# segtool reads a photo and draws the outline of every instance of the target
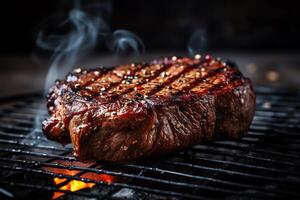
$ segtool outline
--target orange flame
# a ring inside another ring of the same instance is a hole
[[[85,188],[91,188],[96,185],[94,184],[96,183],[87,182],[76,180],[69,180],[69,182],[67,178],[54,178],[54,183],[57,185],[61,184],[65,182],[67,183],[57,189],[61,190],[74,192]],[[102,181],[108,183],[108,184],[113,182],[113,176],[108,175],[104,174],[99,174],[91,172],[87,172],[79,176],[82,178],[87,178],[96,181]],[[43,168],[47,171],[54,172],[54,173],[68,175],[73,176],[79,173],[81,171],[75,170],[61,169],[49,167],[45,168]],[[69,162],[63,161],[63,164],[68,166],[69,165],[83,166],[86,167],[90,166],[91,164],[82,163],[76,162]],[[62,192],[54,192],[52,199],[56,199],[65,194]]]
[[[77,180],[71,180],[61,187],[58,189],[62,190],[74,192],[85,188],[91,188],[96,184],[94,183],[90,183]],[[89,178],[96,181],[103,181],[108,183],[112,183],[112,176],[111,176],[104,174],[87,173],[81,176],[81,177],[85,178]],[[58,184],[62,183],[68,179],[64,178],[54,178],[54,181],[56,185],[60,185]],[[54,192],[52,199],[56,199],[61,196],[65,194],[61,192]],[[71,173],[72,174],[67,174],[69,175],[73,174]],[[90,174],[92,175],[87,175]],[[71,171],[70,169],[69,171]]]
[[[92,183],[87,183],[80,181],[76,180],[72,180],[58,189],[63,190],[70,191],[72,192],[80,190],[86,188],[90,188],[94,186],[96,184]],[[61,192],[54,192],[52,199],[56,199],[65,194]],[[68,179],[54,178],[54,181],[56,185],[57,185],[67,180]]]

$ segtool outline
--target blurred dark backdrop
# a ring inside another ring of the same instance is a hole
[[[200,29],[206,33],[207,38],[208,49],[252,49],[293,50],[300,48],[300,15],[298,1],[267,0],[263,1],[256,0],[246,1],[229,0],[225,1],[212,0],[208,1],[200,0],[191,0],[187,1],[177,0],[168,1],[164,0],[154,0],[148,1],[132,0],[128,1],[120,0],[113,0],[111,6],[111,12],[107,18],[112,29],[126,29],[134,32],[141,37],[145,44],[147,50],[151,51],[160,50],[175,50],[186,51],[188,40],[193,32]],[[1,53],[19,53],[30,52],[34,49],[37,29],[39,23],[48,16],[58,13],[67,13],[73,2],[69,0],[65,1],[59,0],[44,0],[40,1],[29,0],[25,1],[11,0],[2,2],[0,15],[1,24],[0,49]],[[99,1],[85,0],[83,4],[94,3]]]
[[[267,0],[263,1],[255,0],[244,1],[232,0],[221,1],[215,0],[190,0],[186,1],[178,0],[127,0],[81,0],[82,9],[91,15],[100,15],[108,25],[109,33],[118,29],[124,29],[134,32],[142,39],[146,48],[146,54],[139,60],[148,60],[159,56],[184,55],[188,53],[188,44],[192,45],[202,53],[208,53],[225,58],[229,58],[237,63],[244,74],[252,79],[255,84],[268,84],[273,86],[296,87],[300,89],[300,9],[298,1],[286,0]],[[10,0],[1,2],[0,11],[0,21],[1,27],[0,38],[0,97],[4,96],[43,90],[46,75],[51,63],[51,52],[42,50],[36,46],[37,33],[43,28],[48,28],[48,24],[43,22],[51,16],[64,20],[69,12],[74,6],[74,0]],[[82,67],[91,68],[101,65],[108,66],[128,62],[128,57],[118,58],[103,44],[106,40],[98,41],[95,51],[83,60],[74,62],[74,67]],[[59,29],[61,35],[68,31]],[[60,20],[51,24],[56,26]],[[59,71],[60,76],[64,76],[63,72]],[[60,70],[64,67],[59,65]],[[195,39],[191,43],[191,38]]]

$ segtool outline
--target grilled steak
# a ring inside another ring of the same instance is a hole
[[[81,160],[101,160],[123,162],[147,156],[167,153],[206,141],[211,141],[215,139],[237,139],[245,135],[251,123],[255,109],[255,96],[249,79],[245,78],[233,64],[207,56],[201,58],[197,56],[193,58],[182,57],[162,58],[148,63],[123,65],[108,69],[81,70],[77,69],[64,80],[59,81],[51,88],[48,98],[48,106],[51,117],[43,122],[43,130],[48,138],[64,144],[72,141],[74,148],[74,154]]]

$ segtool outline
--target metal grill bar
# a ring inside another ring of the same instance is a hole
[[[105,170],[101,169],[95,169],[87,168],[72,166],[66,166],[55,163],[43,163],[35,161],[25,162],[22,160],[8,159],[4,159],[0,158],[0,160],[7,162],[16,162],[24,164],[25,163],[29,165],[41,166],[48,167],[53,167],[72,170],[80,170],[86,172],[91,172],[107,174],[117,176],[115,175],[122,176],[128,178],[135,178],[145,180],[149,180],[153,182],[161,182],[165,180],[160,179],[156,179],[150,178],[143,176],[139,176],[131,174],[122,173],[121,175],[118,173]],[[161,173],[187,177],[194,179],[205,180],[220,183],[231,186],[242,188],[261,190],[262,189],[253,185],[249,185],[220,180],[213,178],[185,174],[173,171],[156,168],[147,167],[138,165],[128,164],[127,167],[132,167],[136,169],[149,170]],[[268,191],[269,193],[274,192],[272,193],[285,194],[291,194],[293,193],[288,193],[276,191]],[[172,182],[168,181],[168,184],[172,184]],[[192,187],[196,187],[193,184]]]
[[[168,181],[151,178],[145,177],[140,177],[144,180],[146,180],[154,182],[164,183],[170,185],[175,185],[183,187],[194,188],[208,190],[215,192],[220,192],[226,194],[236,194],[238,195],[242,193],[239,191],[222,189],[214,187],[204,186],[192,184],[188,184],[177,182]],[[42,170],[32,170],[24,167],[18,167],[12,168],[9,166],[1,166],[0,168],[4,169],[17,170],[24,172],[33,172],[45,175],[50,175],[54,177],[65,178],[70,178],[74,180],[78,180],[86,182],[90,182],[99,184],[104,185],[108,185],[104,182],[98,181],[95,181],[91,179],[78,177],[79,176],[72,176],[61,174],[57,174],[49,172],[46,172]],[[263,191],[264,196],[268,196],[268,193],[272,193],[287,195],[296,197],[298,195],[293,193],[287,192],[271,191],[265,192],[267,191]],[[130,185],[121,183],[112,183],[111,186],[119,186],[136,189],[136,186],[135,186],[131,184]],[[78,168],[82,170],[99,172],[113,175],[116,174],[108,171],[100,170],[92,170],[88,168]],[[251,189],[262,190],[258,187],[243,185],[239,185],[239,187],[244,187],[248,189]],[[139,189],[146,191],[153,189],[154,188],[143,187],[139,187]],[[133,178],[137,178],[139,176],[130,176],[127,174],[122,173],[121,176],[129,177]],[[184,194],[184,197],[199,199],[195,196],[191,196],[187,194]],[[55,167],[60,167],[64,168],[63,166],[55,165]],[[167,192],[171,193],[173,191],[169,191],[165,190],[165,194]],[[224,180],[223,184],[226,183]],[[76,167],[73,169],[77,169]],[[121,175],[117,173],[119,176]],[[251,194],[248,195],[251,196]]]
[[[189,150],[190,151],[198,151],[203,152],[203,150],[205,151],[209,151],[211,150],[207,150],[213,146],[220,147],[224,148],[231,149],[243,150],[243,147],[227,144],[223,144],[219,142],[216,142],[217,145],[213,144],[209,145],[198,145],[194,148]],[[20,146],[34,147],[35,148],[45,149],[57,151],[61,151],[72,150],[69,148],[66,149],[62,148],[58,148],[51,146],[45,146],[30,144],[28,144],[21,142],[14,141],[0,140],[0,143],[16,144]],[[42,156],[43,155],[37,154],[34,152],[35,154],[31,154],[31,152],[29,151],[21,151],[20,149],[16,149],[10,148],[8,149],[0,148],[1,151],[5,151],[17,153],[32,155]],[[279,153],[278,154],[278,155],[286,157],[289,157],[298,159],[300,157],[298,156],[286,156],[285,154]],[[257,152],[267,153],[271,153],[272,154],[274,152],[265,151],[261,151],[261,150]],[[76,160],[72,157],[65,157],[63,158],[68,158],[68,160]],[[225,155],[229,155],[234,156],[234,154],[225,153]],[[213,150],[213,154],[217,152]],[[51,157],[50,153],[48,156],[50,156]],[[55,155],[54,155],[52,156],[57,156]]]
[[[216,154],[220,155],[236,157],[245,159],[249,159],[259,161],[269,162],[274,164],[278,164],[290,166],[295,167],[300,167],[300,165],[292,162],[282,161],[277,160],[268,158],[261,158],[249,155],[241,155],[229,152],[225,152],[221,150],[209,149],[202,149],[207,152],[204,153],[209,153],[213,155]],[[192,149],[188,150],[190,151],[194,150]]]
[[[34,189],[51,191],[55,192],[59,192],[68,194],[73,193],[70,191],[62,190],[58,189],[55,187],[50,187],[37,185],[29,184],[25,183],[27,184],[18,183],[14,182],[2,181],[2,183],[8,185],[16,187],[27,188]],[[90,197],[94,197],[94,198],[98,196],[97,194],[92,194],[88,192],[83,192],[79,191],[75,193],[78,194],[76,195]]]
[[[171,197],[195,199],[217,199],[230,196],[241,197],[248,196],[252,198],[281,198],[286,197],[298,199],[300,195],[297,189],[300,185],[300,174],[297,170],[300,166],[300,136],[299,132],[300,128],[300,92],[283,92],[264,87],[255,88],[258,94],[257,103],[257,111],[248,135],[239,141],[219,141],[209,144],[201,144],[187,150],[166,156],[159,160],[145,160],[130,164],[114,165],[107,163],[96,163],[88,167],[66,165],[57,161],[72,162],[77,160],[71,155],[71,147],[62,147],[50,142],[42,136],[41,132],[34,129],[33,124],[37,113],[46,116],[45,110],[41,106],[41,97],[28,95],[21,98],[14,98],[7,101],[0,102],[0,160],[2,164],[0,168],[5,171],[37,174],[51,178],[57,177],[67,179],[62,183],[54,187],[50,187],[32,184],[26,184],[15,181],[0,180],[1,184],[19,187],[69,193],[69,191],[62,191],[57,188],[72,180],[76,180],[94,183],[112,188],[117,191],[121,188],[129,188],[139,191],[156,194],[162,197]],[[90,178],[80,177],[86,173],[105,174],[119,178],[110,185],[104,181],[96,181]],[[73,176],[62,173],[56,173],[45,170],[44,167],[80,171]],[[91,197],[97,196],[86,192],[78,191],[76,195]],[[111,194],[104,198],[113,198]]]
[[[232,165],[240,167],[252,169],[265,171],[278,173],[281,174],[287,174],[291,175],[300,176],[300,173],[296,172],[292,172],[290,171],[273,168],[259,166],[255,165],[240,163],[229,161],[220,160],[204,158],[194,158],[195,160],[200,161],[210,162],[222,164],[228,165]],[[183,158],[185,156],[182,156],[179,158]],[[179,157],[180,155],[176,156]]]
[[[45,175],[46,176],[50,176],[54,177],[65,178],[73,180],[77,180],[85,182],[95,183],[101,185],[107,185],[105,182],[101,181],[95,181],[91,179],[78,177],[76,175],[74,176],[67,175],[61,174],[57,174],[49,172],[46,172],[42,170],[30,169],[21,167],[17,167],[5,166],[0,166],[0,168],[5,169],[16,171],[29,172],[33,172]],[[183,193],[179,193],[171,191],[157,189],[153,188],[143,187],[131,184],[115,183],[112,184],[109,185],[112,186],[120,186],[122,187],[135,189],[142,190],[148,192],[154,193],[163,194],[170,196],[175,196],[193,199],[204,199],[198,196]],[[212,189],[213,191],[217,191],[219,190],[213,188],[207,187],[202,187],[208,189]],[[8,184],[14,184],[14,183],[2,181],[3,183]],[[66,192],[63,190],[56,190],[60,192]],[[221,190],[223,192],[227,190]]]
[[[234,156],[252,159],[256,160],[269,162],[292,166],[296,167],[300,167],[300,165],[298,164],[286,162],[283,162],[271,159],[256,158],[256,157],[244,155],[236,155],[236,154],[224,151],[217,149],[219,150],[213,149],[215,148],[210,149],[209,150],[210,146],[199,145],[195,148],[187,150],[189,151],[193,151],[194,152],[196,150],[198,152],[215,154],[219,154],[227,156],[231,156],[236,157]],[[41,157],[41,156],[55,159],[67,160],[71,161],[75,161],[76,160],[74,157],[62,156],[57,155],[53,154],[49,154],[27,151],[22,150],[18,149],[9,148],[5,149],[6,148],[0,148],[0,151],[18,154],[23,154],[32,156],[36,156]],[[43,148],[43,147],[31,145],[27,145],[27,146],[31,146],[37,148]],[[53,148],[49,148],[52,150],[57,150],[59,149]]]

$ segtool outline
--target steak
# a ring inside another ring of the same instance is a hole
[[[222,139],[238,139],[245,135],[251,123],[255,110],[255,95],[250,81],[241,74],[235,64],[208,56],[202,57],[198,55],[193,58],[183,57],[161,58],[148,63],[138,63],[118,66],[111,68],[101,68],[89,70],[76,69],[73,73],[69,74],[65,80],[56,81],[55,85],[50,90],[47,105],[51,117],[43,122],[43,131],[48,138],[64,144],[72,142],[74,149],[74,155],[82,161],[91,160],[100,160],[120,162],[124,162],[147,156],[163,154],[178,150],[207,141]]]

